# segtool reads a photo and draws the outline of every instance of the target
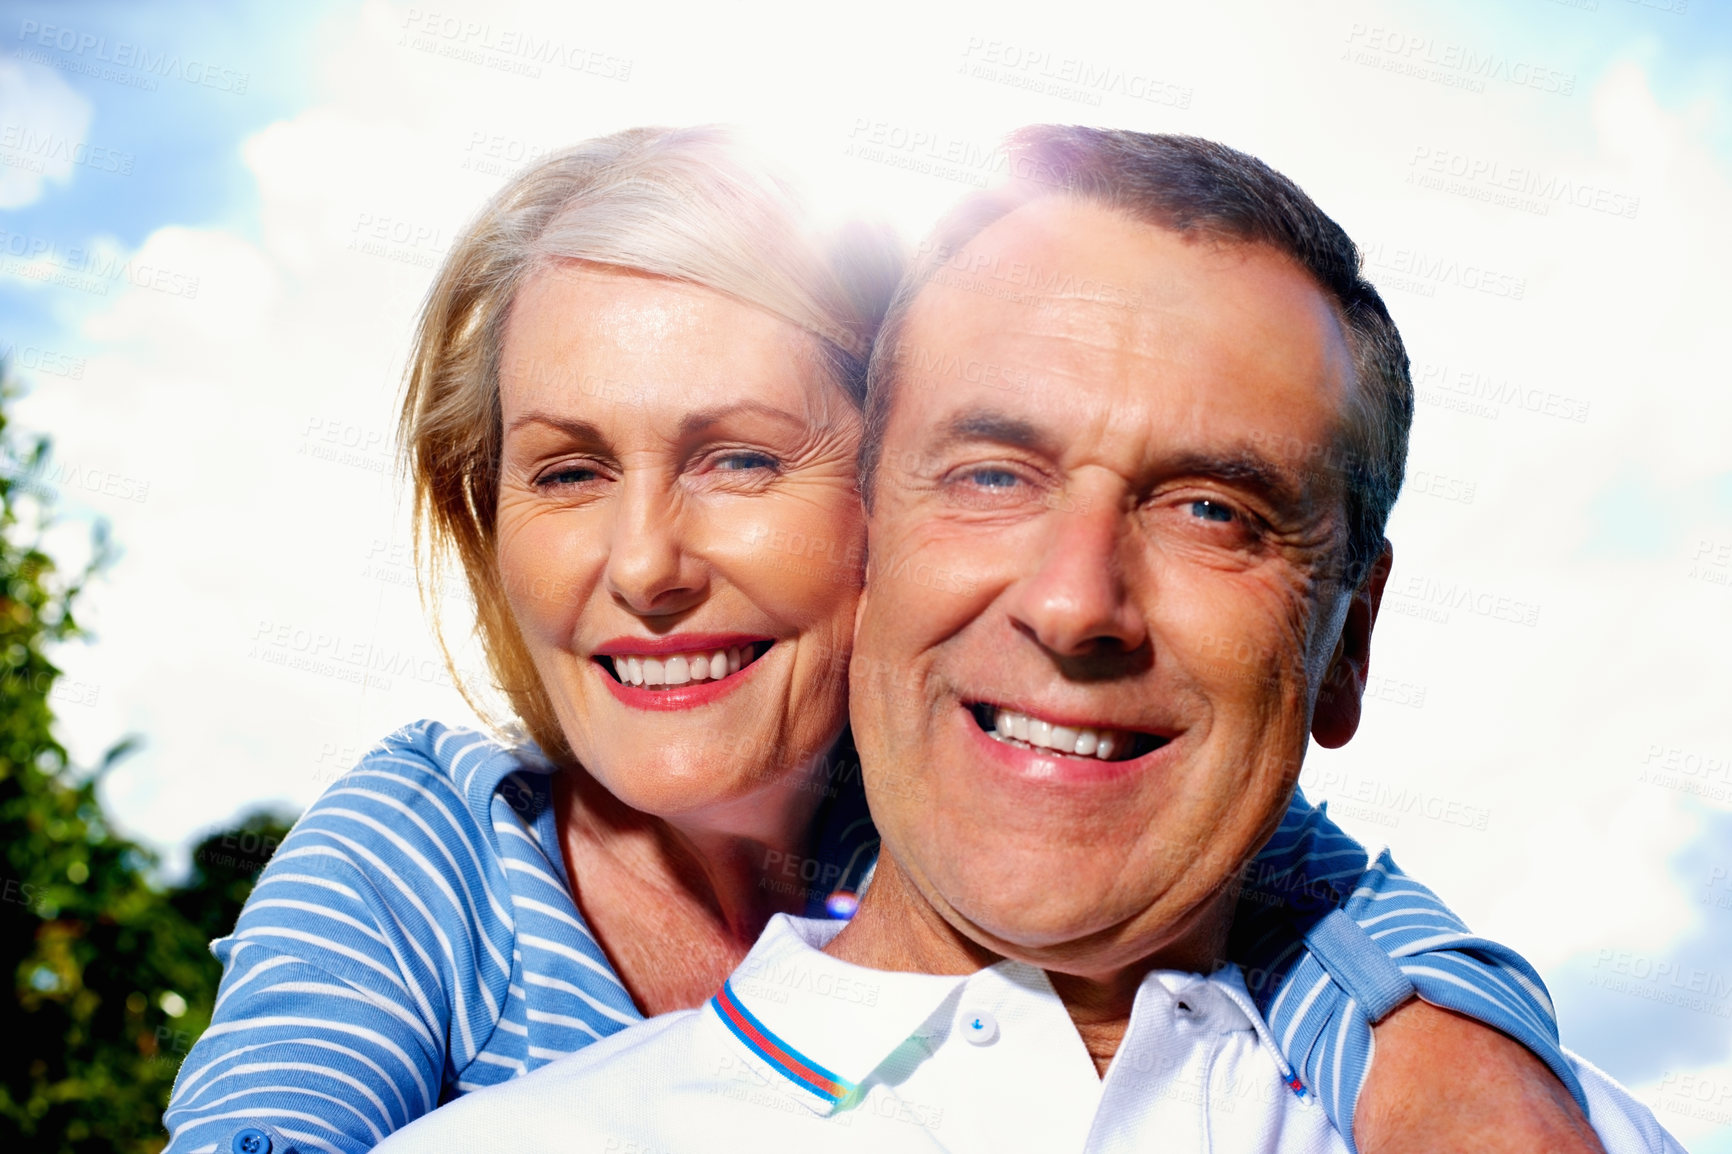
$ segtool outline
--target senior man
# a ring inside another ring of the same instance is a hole
[[[883,848],[872,886],[847,928],[780,917],[706,1009],[656,1018],[510,1083],[466,1097],[391,1137],[383,1150],[514,1149],[660,1154],[722,1150],[1348,1150],[1348,1144],[1285,1061],[1226,946],[1243,868],[1281,821],[1309,740],[1339,746],[1355,733],[1379,598],[1392,558],[1382,530],[1400,483],[1412,403],[1401,342],[1345,236],[1293,185],[1250,158],[1204,141],[1078,129],[1030,129],[1014,142],[1015,181],[953,213],[893,308],[875,360],[863,460],[873,557],[856,627],[853,727]],[[1390,1047],[1391,1057],[1436,1061],[1434,1088],[1373,1122],[1387,1148],[1430,1149],[1593,1149],[1582,1115],[1542,1066],[1480,1029],[1459,1050],[1436,1010],[1440,1041]],[[1557,1068],[1612,1154],[1679,1150],[1643,1107],[1598,1071],[1565,1055]],[[1381,1016],[1414,992],[1410,978],[1374,949],[1351,993]],[[1350,1014],[1311,1051],[1337,1063],[1353,1055]],[[1347,955],[1370,945],[1331,913],[1315,923]]]

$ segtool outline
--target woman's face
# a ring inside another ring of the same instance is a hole
[[[571,747],[587,771],[624,803],[646,813],[696,822],[785,810],[810,793],[785,789],[835,741],[846,719],[847,659],[863,566],[864,523],[854,479],[860,415],[820,366],[814,337],[766,312],[685,282],[564,263],[534,276],[520,291],[509,316],[500,372],[503,442],[497,525],[498,558],[510,606]]]

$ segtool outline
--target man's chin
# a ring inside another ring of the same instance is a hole
[[[1015,886],[990,892],[977,884],[966,886],[942,911],[953,927],[980,946],[996,954],[1047,970],[1086,976],[1103,974],[1148,961],[1157,967],[1210,971],[1220,955],[1231,912],[1219,892],[1193,901],[1172,890],[1152,895],[1110,895],[1104,887],[1091,887],[1081,878],[1062,894]]]

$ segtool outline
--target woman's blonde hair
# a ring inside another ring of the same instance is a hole
[[[422,307],[409,362],[399,432],[403,465],[412,482],[414,532],[421,589],[453,680],[474,709],[498,728],[510,728],[457,669],[439,615],[443,577],[453,559],[460,565],[475,606],[475,628],[493,681],[530,738],[555,760],[569,760],[569,748],[510,609],[496,559],[495,516],[502,436],[499,373],[506,323],[517,291],[551,263],[577,261],[687,281],[739,299],[809,332],[835,382],[857,405],[862,403],[870,345],[902,268],[902,253],[889,231],[856,222],[828,230],[819,228],[791,182],[729,129],[714,126],[682,129],[638,128],[589,141],[544,159],[516,177],[492,199],[452,248]]]

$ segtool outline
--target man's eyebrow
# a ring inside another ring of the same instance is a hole
[[[1162,474],[1201,476],[1258,492],[1279,503],[1296,504],[1304,500],[1304,476],[1284,468],[1264,454],[1250,447],[1218,452],[1189,450],[1162,457],[1159,463]],[[1060,445],[1051,434],[1027,420],[989,409],[973,409],[955,415],[941,425],[935,444],[940,449],[962,443],[982,441],[1029,449],[1050,456],[1059,456]]]
[[[1186,451],[1161,460],[1161,472],[1169,474],[1207,477],[1227,484],[1257,492],[1282,505],[1297,505],[1306,499],[1305,477],[1281,466],[1263,454],[1252,449],[1243,449],[1223,452]]]
[[[990,409],[977,408],[963,411],[951,417],[940,426],[935,444],[939,449],[970,442],[990,442],[1028,449],[1047,455],[1055,455],[1058,446],[1051,435],[1027,420]]]

